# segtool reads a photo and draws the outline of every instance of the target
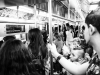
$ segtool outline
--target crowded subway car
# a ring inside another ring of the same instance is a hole
[[[0,0],[0,75],[100,75],[100,54],[99,47],[100,29],[99,24],[100,10],[99,6],[97,10],[90,12],[90,11],[85,14],[82,14],[83,8],[82,9],[81,7],[82,11],[80,11],[75,1],[69,0],[63,1],[65,0]],[[99,4],[100,7],[100,2],[94,3],[95,4]],[[92,4],[87,3],[87,6]],[[87,9],[86,8],[85,13]]]

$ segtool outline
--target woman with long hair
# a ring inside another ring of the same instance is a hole
[[[38,28],[34,28],[34,29],[29,30],[28,34],[29,42],[30,42],[28,48],[29,46],[29,48],[32,52],[32,58],[34,62],[35,63],[38,70],[41,75],[45,75],[44,63],[43,59],[47,56],[47,50],[45,45],[44,44],[43,36],[41,32]],[[37,61],[38,61],[38,62],[37,63]]]
[[[32,54],[30,50],[27,49],[29,48],[26,48],[24,44],[19,40],[13,39],[14,40],[9,40],[3,43],[2,47],[1,45],[0,56],[0,75],[39,75],[39,73],[37,72],[35,67],[33,63],[32,62]]]

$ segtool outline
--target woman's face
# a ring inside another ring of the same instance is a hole
[[[85,25],[85,30],[83,32],[84,38],[87,44],[90,40],[90,37],[89,32],[90,34],[88,26],[85,24],[84,27]]]
[[[77,61],[79,57],[79,50],[71,50],[71,54],[70,59],[72,61]]]

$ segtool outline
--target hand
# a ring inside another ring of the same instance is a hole
[[[59,55],[60,55],[57,51],[56,45],[53,43],[52,44],[48,44],[48,48],[51,52],[52,54],[55,58]]]

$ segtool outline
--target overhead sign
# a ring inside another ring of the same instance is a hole
[[[25,25],[6,25],[6,32],[7,34],[14,33],[25,32]]]

